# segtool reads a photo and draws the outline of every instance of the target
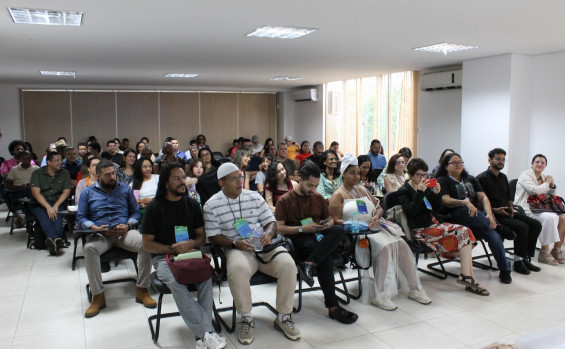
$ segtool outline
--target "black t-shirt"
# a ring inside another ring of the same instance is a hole
[[[463,200],[468,199],[476,207],[478,203],[477,194],[479,192],[483,192],[483,188],[479,182],[475,177],[469,175],[461,178],[461,181],[457,181],[449,176],[442,176],[437,179],[441,186],[440,196],[449,195],[452,199]],[[451,208],[442,207],[441,212],[443,213],[451,211]]]
[[[154,199],[146,208],[143,219],[142,234],[155,235],[155,241],[167,245],[176,243],[175,232],[175,226],[186,226],[191,240],[195,238],[195,229],[199,228],[204,226],[203,216],[199,203],[191,198],[184,198],[177,201],[169,201],[165,199]]]

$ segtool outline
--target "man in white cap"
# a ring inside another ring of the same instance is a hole
[[[253,155],[259,155],[262,149],[263,149],[263,145],[259,143],[259,138],[257,135],[253,135],[251,141],[252,139],[252,151]]]
[[[256,192],[243,189],[243,177],[238,167],[232,163],[223,163],[217,171],[218,182],[222,190],[211,197],[206,203],[203,208],[206,235],[215,244],[225,249],[227,260],[227,278],[237,311],[241,316],[241,326],[238,339],[241,344],[250,344],[253,340],[254,321],[251,313],[252,307],[252,301],[250,285],[250,279],[258,270],[277,279],[277,293],[276,308],[278,315],[274,323],[275,328],[282,331],[286,337],[292,340],[298,340],[301,336],[299,331],[295,326],[291,315],[293,308],[297,269],[294,261],[288,253],[276,253],[287,250],[280,246],[268,252],[255,254],[254,245],[247,240],[248,236],[259,224],[262,228],[263,232],[260,238],[261,245],[266,246],[277,234],[277,229],[274,217],[263,198]],[[256,258],[260,258],[268,263],[260,263]]]

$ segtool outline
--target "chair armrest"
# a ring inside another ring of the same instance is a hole
[[[215,245],[211,243],[203,244],[208,250],[209,247],[210,254],[211,252],[215,271],[219,278],[220,282],[227,280],[227,259],[224,251],[222,247]]]

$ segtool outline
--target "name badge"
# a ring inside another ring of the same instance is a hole
[[[427,209],[431,211],[433,210],[431,203],[430,203],[426,197],[424,197],[424,202],[426,206]]]
[[[174,229],[175,234],[175,238],[176,242],[188,241],[189,240],[189,236],[187,226],[175,226]]]
[[[367,206],[365,202],[362,200],[356,200],[357,208],[359,213],[362,214],[367,214],[368,212]]]
[[[310,217],[306,218],[301,220],[301,225],[303,226],[307,225],[311,223],[313,223],[313,219]]]
[[[249,225],[245,219],[241,218],[233,222],[233,226],[243,239],[246,239],[252,232],[252,231]]]

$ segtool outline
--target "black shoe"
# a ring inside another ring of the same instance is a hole
[[[537,266],[532,264],[528,259],[524,259],[522,260],[524,264],[530,271],[537,272],[541,271],[541,268]]]
[[[315,266],[313,264],[305,263],[301,263],[303,264],[299,267],[299,271],[301,275],[301,279],[304,281],[311,287],[314,285],[314,281],[313,276]]]
[[[511,230],[507,227],[499,224],[496,229],[496,230],[503,239],[510,240],[514,240],[517,236],[515,232]]]
[[[102,273],[106,273],[110,271],[111,267],[110,268],[110,263],[108,262],[101,262],[101,271]]]
[[[512,282],[511,273],[509,270],[501,270],[499,274],[500,281],[505,284],[509,284]]]
[[[57,239],[54,239],[55,244],[57,248],[57,250],[59,250],[64,247],[64,244],[63,239],[59,238],[55,238]]]
[[[329,318],[334,319],[343,324],[351,324],[357,321],[358,317],[358,315],[352,312],[338,306],[336,310],[334,311],[329,311]]]
[[[54,240],[50,238],[47,238],[45,242],[47,248],[51,256],[52,255],[57,255],[57,251],[58,252],[56,244]]]
[[[519,260],[521,261],[515,261],[514,264],[514,271],[519,273],[521,274],[528,275],[531,273],[529,269],[527,267],[524,262],[524,260]]]

